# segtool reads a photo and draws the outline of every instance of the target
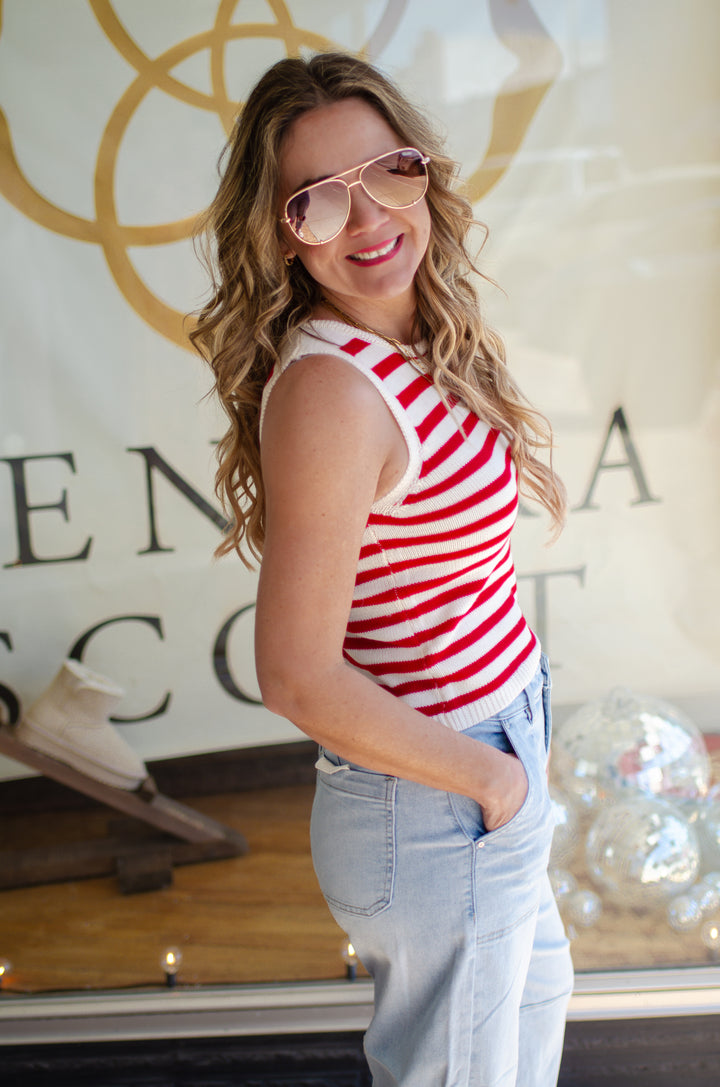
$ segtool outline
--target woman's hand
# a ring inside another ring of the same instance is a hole
[[[479,800],[485,827],[487,831],[495,830],[506,824],[519,812],[525,801],[528,790],[528,779],[522,764],[514,753],[497,752],[497,757],[503,761],[498,765],[499,772],[494,776],[493,787],[484,792],[482,800]]]

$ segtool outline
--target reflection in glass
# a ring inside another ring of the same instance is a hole
[[[593,879],[609,899],[621,905],[643,908],[652,907],[686,890],[695,882],[700,866],[700,851],[695,830],[678,810],[665,800],[639,796],[632,800],[611,805],[601,810],[589,832],[586,845],[588,869]]]
[[[556,770],[562,788],[586,809],[595,809],[610,797],[639,792],[647,795],[684,800],[698,799],[707,795],[710,783],[710,762],[701,733],[695,724],[677,708],[656,698],[635,695],[626,689],[616,689],[603,699],[586,704],[556,729],[553,748]]]

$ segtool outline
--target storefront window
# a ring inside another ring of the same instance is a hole
[[[514,544],[520,600],[552,663],[554,687],[553,794],[558,823],[550,867],[580,971],[704,965],[720,957],[720,688],[719,435],[720,168],[717,159],[719,9],[711,0],[620,3],[610,0],[448,0],[444,3],[316,0],[228,5],[190,0],[171,5],[59,5],[5,0],[0,38],[0,103],[9,138],[0,149],[0,220],[4,237],[2,455],[0,479],[5,722],[11,726],[72,650],[127,691],[119,712],[123,737],[146,762],[304,739],[261,706],[252,663],[254,575],[230,560],[210,565],[222,520],[212,501],[212,449],[222,429],[201,365],[188,347],[183,315],[199,304],[204,282],[190,243],[191,224],[215,191],[214,166],[236,109],[262,70],[288,52],[333,48],[365,53],[399,82],[447,134],[449,152],[461,165],[461,185],[490,234],[478,258],[483,309],[506,341],[509,365],[528,397],[553,422],[556,466],[567,484],[571,510],[562,537],[549,548],[547,522],[529,503],[521,511]],[[0,771],[6,782],[22,777],[25,769],[4,758]]]

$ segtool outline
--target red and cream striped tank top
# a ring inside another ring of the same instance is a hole
[[[372,506],[360,550],[353,599],[343,650],[346,660],[419,711],[461,731],[505,708],[525,687],[536,671],[541,650],[519,607],[509,538],[517,516],[518,496],[516,473],[506,438],[461,405],[448,412],[432,382],[383,339],[335,321],[314,321],[299,331],[265,389],[264,403],[280,373],[294,360],[312,354],[330,354],[344,359],[368,377],[383,397],[403,433],[409,452],[408,468],[393,491]]]

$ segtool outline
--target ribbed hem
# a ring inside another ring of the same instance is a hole
[[[507,682],[492,694],[472,702],[458,709],[446,713],[433,711],[429,709],[421,712],[455,731],[461,732],[499,713],[514,701],[528,685],[535,675],[540,664],[541,647],[537,638],[533,650]]]

